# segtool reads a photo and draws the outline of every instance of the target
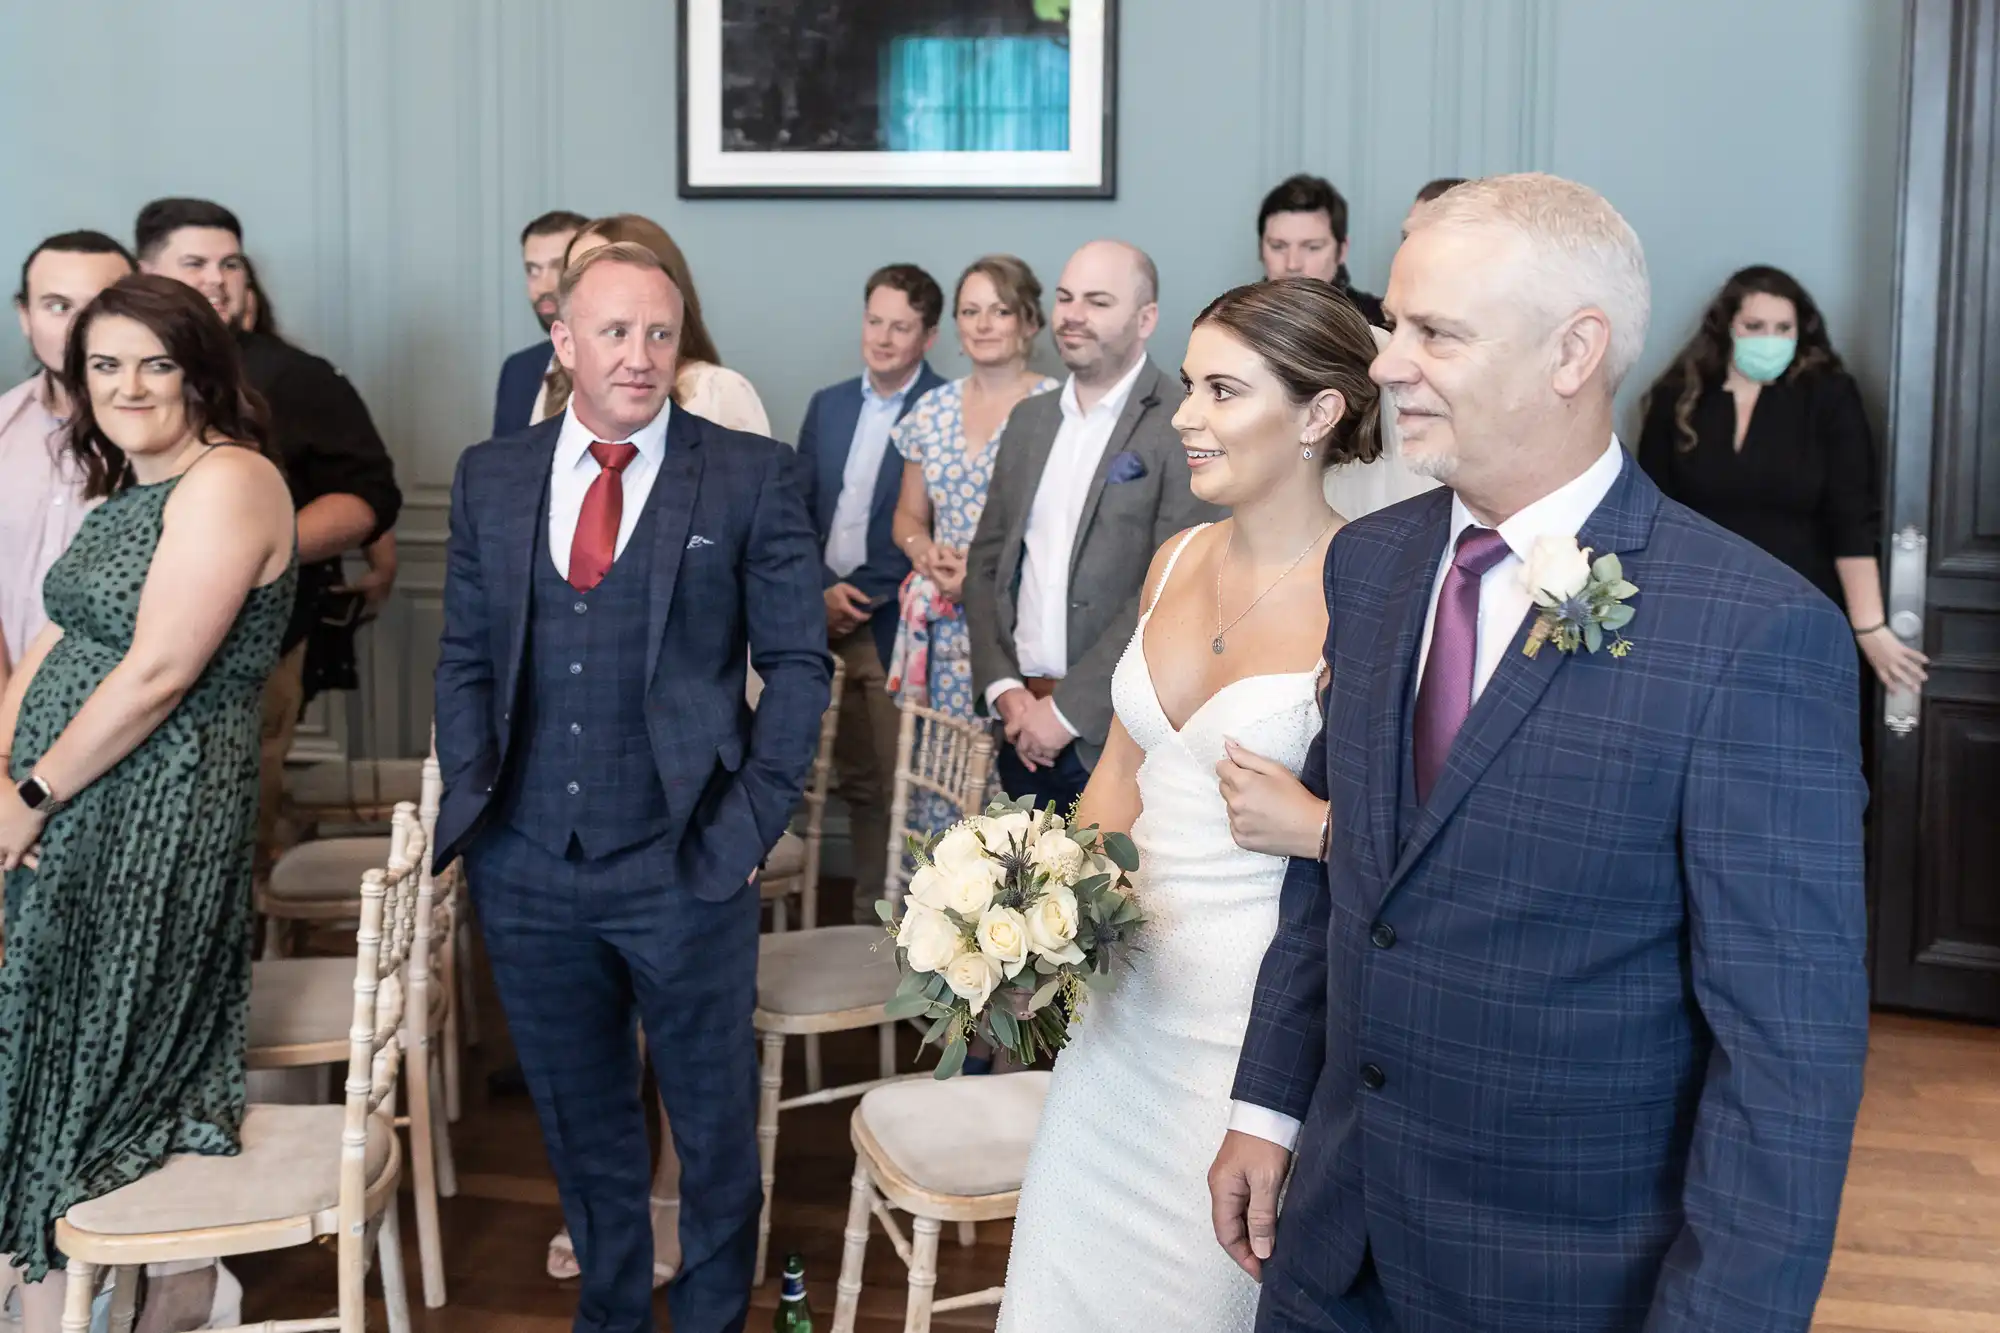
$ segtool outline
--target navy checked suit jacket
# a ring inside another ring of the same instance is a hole
[[[650,579],[648,689],[644,724],[667,798],[681,886],[705,898],[723,899],[738,890],[781,836],[814,757],[831,674],[814,532],[793,478],[791,450],[775,441],[725,428],[674,408],[649,518],[657,527]],[[445,788],[437,829],[436,866],[446,866],[482,828],[509,773],[527,642],[530,578],[538,525],[547,524],[550,475],[562,418],[557,416],[521,434],[487,441],[462,454],[453,483],[442,640],[435,676],[437,749]],[[755,666],[765,685],[754,715],[745,704],[746,662]]]
[[[1335,835],[1329,862],[1294,861],[1283,889],[1280,926],[1263,964],[1233,1095],[1304,1121],[1266,1282],[1291,1281],[1324,1306],[1347,1291],[1369,1249],[1402,1331],[1805,1330],[1828,1264],[1860,1090],[1867,1031],[1856,658],[1847,623],[1822,594],[1776,560],[1667,499],[1630,460],[1578,541],[1619,557],[1637,593],[1629,657],[1509,649],[1469,716],[1427,805],[1416,808],[1408,761],[1415,666],[1433,579],[1446,542],[1452,494],[1440,489],[1350,524],[1332,542],[1325,571],[1331,676],[1325,727],[1307,762],[1306,785],[1330,800]]]
[[[553,352],[551,341],[545,340],[510,355],[503,363],[496,386],[492,436],[497,438],[515,434],[528,429]]]
[[[797,458],[800,479],[823,552],[830,535],[853,437],[863,406],[862,378],[858,377],[818,390],[810,400],[798,437]],[[896,596],[912,565],[893,539],[892,525],[904,470],[904,459],[893,445],[886,449],[874,485],[869,518],[866,561],[844,579],[872,601],[881,602],[870,621],[883,664],[891,660],[899,619]],[[905,417],[923,395],[946,381],[925,362],[904,399],[897,421]],[[825,588],[843,580],[829,568],[821,567]]]

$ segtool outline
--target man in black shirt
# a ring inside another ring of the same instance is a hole
[[[1259,254],[1268,280],[1306,276],[1329,282],[1344,293],[1371,325],[1382,326],[1384,318],[1380,298],[1352,286],[1346,265],[1349,248],[1349,213],[1347,201],[1331,183],[1319,177],[1299,173],[1283,181],[1263,198],[1258,217]]]
[[[341,559],[392,528],[402,503],[389,456],[362,399],[332,365],[268,333],[238,332],[246,377],[268,407],[272,442],[288,479],[297,514],[300,573],[298,599],[283,644],[283,656],[266,689],[259,863],[266,870],[272,852],[285,758],[306,695],[305,676],[307,638],[323,618],[337,618],[342,612],[331,592],[342,584]],[[171,198],[148,203],[137,216],[135,247],[142,271],[178,278],[202,294],[232,330],[240,326],[248,288],[240,223],[232,211],[206,200]],[[331,666],[351,671],[351,660]]]

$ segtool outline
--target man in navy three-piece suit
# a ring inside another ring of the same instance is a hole
[[[784,445],[702,421],[671,404],[682,301],[663,265],[646,249],[616,243],[591,252],[563,274],[553,348],[576,386],[563,415],[466,451],[454,482],[436,695],[437,747],[446,785],[437,830],[439,867],[462,853],[501,998],[539,1119],[583,1276],[574,1328],[600,1333],[653,1329],[649,1156],[634,1026],[642,1021],[682,1169],[681,1269],[667,1296],[678,1333],[740,1331],[746,1319],[762,1191],[755,1137],[757,1079],[753,1026],[760,901],[749,881],[782,832],[812,761],[830,686],[817,547]],[[746,663],[764,680],[754,716],[745,702]]]
[[[875,922],[873,902],[883,891],[888,863],[891,797],[900,720],[896,701],[885,687],[900,619],[898,593],[912,566],[891,532],[906,465],[890,438],[895,427],[927,392],[945,382],[924,359],[936,339],[945,299],[936,279],[914,264],[892,264],[873,273],[864,286],[863,375],[820,390],[808,405],[798,440],[799,474],[824,557],[822,574],[828,642],[846,667],[834,757],[843,802],[849,810],[856,881],[855,921]]]
[[[1662,496],[1613,437],[1613,394],[1643,347],[1650,293],[1638,237],[1599,195],[1550,176],[1503,176],[1463,185],[1411,214],[1385,299],[1393,336],[1372,367],[1410,463],[1447,487],[1357,520],[1335,536],[1326,565],[1331,681],[1324,729],[1302,776],[1331,819],[1326,860],[1293,860],[1239,1061],[1231,1128],[1211,1173],[1218,1239],[1262,1282],[1259,1333],[1359,1330],[1411,1333],[1774,1333],[1808,1329],[1830,1256],[1861,1085],[1868,1026],[1855,645],[1838,609],[1779,561]],[[1623,565],[1610,586],[1579,552]],[[1590,642],[1537,629],[1559,615]]]

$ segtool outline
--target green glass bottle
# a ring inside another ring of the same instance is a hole
[[[783,1274],[780,1300],[772,1325],[773,1333],[812,1333],[813,1321],[807,1297],[802,1258],[795,1253],[788,1257]]]

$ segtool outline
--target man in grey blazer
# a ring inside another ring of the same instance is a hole
[[[984,512],[970,549],[964,588],[976,696],[1005,729],[998,770],[1005,790],[1067,808],[1080,794],[1107,738],[1112,719],[1111,676],[1136,624],[1146,571],[1157,547],[1183,528],[1221,515],[1192,495],[1183,446],[1170,421],[1181,397],[1177,384],[1146,356],[1146,343],[1157,325],[1157,269],[1145,253],[1120,241],[1089,242],[1069,260],[1056,290],[1052,324],[1058,353],[1072,374],[1060,393],[1025,398],[1014,410],[1002,436]]]

